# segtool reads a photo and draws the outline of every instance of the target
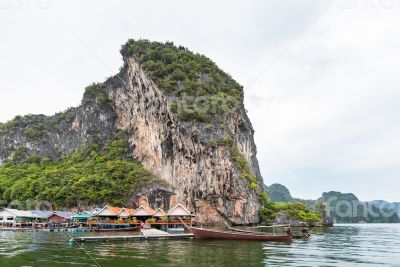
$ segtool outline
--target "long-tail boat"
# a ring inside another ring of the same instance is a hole
[[[225,231],[208,229],[195,227],[188,227],[188,230],[195,235],[196,238],[203,239],[219,239],[242,240],[247,240],[270,241],[281,241],[290,242],[292,239],[292,235],[288,233],[282,234],[277,234],[257,232],[245,232]]]
[[[259,232],[255,232],[232,228],[228,224],[228,226],[231,231],[227,231],[210,229],[189,226],[186,224],[184,224],[189,231],[194,234],[196,238],[201,239],[220,239],[239,240],[243,240],[266,241],[276,241],[291,242],[293,237],[290,232],[280,234]]]

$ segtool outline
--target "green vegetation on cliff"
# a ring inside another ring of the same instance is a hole
[[[83,96],[82,103],[84,105],[91,104],[94,102],[100,106],[104,106],[108,105],[112,103],[112,101],[107,94],[105,84],[101,83],[93,83],[85,88],[85,91]]]
[[[277,216],[278,214],[282,214],[289,218],[295,219],[304,222],[319,222],[323,219],[320,213],[315,211],[311,211],[304,203],[298,202],[273,202],[268,200],[268,192],[262,192],[259,195],[260,202],[264,205],[259,209],[259,214],[263,221],[267,223],[271,223]]]
[[[151,174],[138,162],[130,158],[128,154],[128,145],[126,139],[114,140],[105,150],[101,151],[95,146],[87,148],[82,151],[67,155],[58,160],[43,159],[36,156],[29,157],[27,161],[23,163],[7,162],[0,167],[0,197],[5,200],[12,201],[45,200],[60,207],[75,207],[79,202],[99,204],[105,202],[120,206],[129,194],[137,190],[144,183],[152,179]]]
[[[293,202],[293,198],[290,193],[288,189],[284,186],[280,184],[273,184],[268,187],[269,199],[270,201],[275,202]]]
[[[281,184],[276,183],[267,187],[266,190],[268,192],[269,196],[269,200],[273,202],[299,202],[303,203],[308,207],[312,209],[315,205],[316,200],[314,200],[295,198],[292,197],[289,191],[285,186]]]
[[[10,134],[15,135],[19,134],[25,137],[27,141],[34,142],[39,142],[42,138],[46,136],[47,132],[57,128],[61,122],[66,124],[72,122],[75,114],[75,108],[70,108],[65,111],[57,113],[52,116],[47,116],[42,114],[36,115],[32,114],[28,114],[23,116],[17,116],[13,119],[5,123],[0,123],[0,134]],[[0,154],[4,151],[0,150]]]
[[[45,133],[45,130],[50,126],[46,122],[46,115],[37,115],[29,114],[24,116],[17,116],[12,120],[5,123],[0,123],[0,132],[10,132],[15,134],[19,130],[24,129],[24,131],[26,138],[31,140],[39,138]]]
[[[210,142],[210,146],[215,149],[219,146],[221,146],[228,150],[230,154],[232,162],[233,162],[236,168],[240,172],[240,177],[248,180],[249,188],[255,190],[261,189],[258,181],[256,177],[251,170],[248,162],[243,154],[239,150],[237,146],[236,146],[232,137],[227,135],[219,139],[214,140]]]
[[[211,60],[203,55],[189,51],[188,49],[182,46],[176,46],[171,42],[163,43],[140,39],[142,40],[129,40],[121,49],[122,56],[132,56],[137,59],[144,69],[154,82],[158,85],[169,95],[175,95],[183,93],[194,96],[213,95],[222,92],[242,100],[243,88],[230,76],[223,71]],[[176,90],[181,88],[183,91]]]
[[[189,51],[188,49],[182,46],[176,46],[171,42],[163,43],[140,39],[142,40],[129,40],[121,49],[121,54],[125,57],[134,57],[139,63],[150,78],[163,90],[166,95],[176,97],[183,97],[170,103],[171,110],[183,121],[197,121],[202,122],[211,121],[215,115],[227,110],[242,108],[243,104],[243,87],[236,82],[232,77],[223,71],[211,60],[203,55]]]
[[[235,146],[231,146],[230,149],[230,154],[231,152],[233,162],[235,166],[239,171],[242,178],[246,178],[249,182],[249,188],[252,189],[258,189],[259,185],[256,177],[252,172],[251,170],[248,162],[242,153],[240,153],[239,149]]]

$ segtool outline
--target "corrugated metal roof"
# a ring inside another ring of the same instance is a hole
[[[52,211],[36,210],[31,210],[29,211],[38,216],[38,218],[47,218],[53,213]]]
[[[77,213],[72,212],[62,211],[54,211],[36,210],[31,210],[28,212],[32,212],[34,214],[39,218],[47,218],[54,214],[58,215],[59,216],[67,219],[71,219],[72,216],[76,214]]]
[[[13,214],[17,217],[32,218],[37,218],[37,215],[34,214],[30,211],[26,211],[15,209],[4,208],[3,210],[5,210]]]

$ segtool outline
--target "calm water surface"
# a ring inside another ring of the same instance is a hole
[[[199,240],[183,241],[154,241],[132,242],[96,243],[84,243],[83,247],[102,267],[109,266],[117,267],[124,266],[364,266],[400,266],[400,224],[366,224],[364,225],[340,225],[327,229],[320,235],[314,235],[310,241],[296,241],[292,244],[257,242],[229,241],[203,241]],[[0,232],[0,266],[97,266],[86,253],[75,244],[68,243],[69,237],[63,233],[33,232]],[[92,235],[97,233],[86,233]],[[74,234],[81,235],[85,233]]]

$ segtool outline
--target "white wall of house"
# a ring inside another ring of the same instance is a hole
[[[5,209],[1,210],[0,211],[0,223],[14,223],[15,221],[16,215],[7,210],[3,210]]]

